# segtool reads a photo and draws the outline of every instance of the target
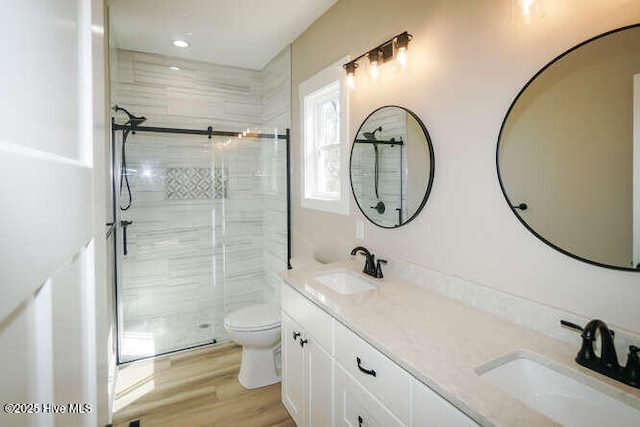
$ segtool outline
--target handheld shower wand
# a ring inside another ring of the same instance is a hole
[[[146,121],[146,117],[142,116],[135,116],[125,109],[116,105],[112,108],[115,112],[122,111],[128,116],[128,120],[125,125],[130,125],[132,129],[123,130],[123,134],[120,169],[120,193],[122,193],[123,183],[126,185],[128,196],[128,203],[124,206],[120,205],[120,209],[124,211],[130,208],[132,204],[132,196],[128,176],[126,156],[126,144],[129,133],[132,132],[135,134],[135,127]]]

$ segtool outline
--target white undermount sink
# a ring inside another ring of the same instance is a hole
[[[371,281],[364,278],[357,274],[347,270],[340,270],[331,272],[323,273],[315,276],[314,279],[323,285],[340,294],[345,295],[349,295],[377,288],[375,284]]]
[[[632,406],[621,401],[626,399],[631,404],[635,399],[612,387],[593,378],[589,378],[598,389],[572,378],[570,374],[565,374],[525,356],[516,355],[502,363],[491,363],[492,367],[482,367],[476,370],[480,376],[512,396],[564,426],[640,426],[640,401]]]

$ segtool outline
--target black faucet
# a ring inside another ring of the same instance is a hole
[[[561,324],[568,327],[582,332],[581,336],[583,340],[581,347],[575,359],[577,363],[611,378],[615,379],[636,388],[640,388],[640,364],[638,356],[639,348],[632,345],[629,348],[629,353],[626,367],[620,367],[613,341],[614,331],[609,329],[603,321],[598,319],[593,319],[584,328],[571,322],[561,320]],[[598,331],[600,332],[601,342],[601,351],[600,358],[596,356],[593,346]]]
[[[386,260],[380,259],[376,262],[375,255],[370,253],[369,250],[362,246],[358,246],[351,251],[351,255],[354,256],[358,253],[362,253],[365,257],[365,263],[363,273],[376,278],[383,278],[383,272],[382,274],[381,264],[385,264],[388,262]]]

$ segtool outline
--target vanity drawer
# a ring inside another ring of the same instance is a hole
[[[334,355],[334,350],[333,341],[335,320],[328,314],[288,285],[284,281],[281,285],[281,307],[285,312],[299,323],[309,334],[313,336],[316,342],[332,356]]]
[[[335,365],[335,390],[334,395],[335,421],[334,425],[339,426],[360,426],[364,427],[374,426],[385,427],[404,426],[406,425],[393,415],[389,410],[350,375],[337,363]]]
[[[421,382],[413,378],[412,383],[412,404],[413,408],[412,419],[412,425],[415,426],[427,427],[431,426],[436,427],[442,426],[453,427],[477,427],[478,425],[465,414]]]
[[[336,359],[349,374],[380,400],[405,424],[409,424],[410,414],[410,398],[411,376],[404,370],[361,338],[340,323],[336,321]]]

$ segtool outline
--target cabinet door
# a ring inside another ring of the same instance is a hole
[[[418,427],[427,427],[432,426],[437,427],[441,426],[454,427],[467,427],[478,426],[475,422],[469,418],[462,412],[443,398],[419,381],[413,379],[412,382],[412,408],[412,425]]]
[[[282,399],[283,403],[298,426],[304,426],[305,415],[304,393],[305,378],[304,367],[305,363],[303,349],[300,344],[300,340],[302,335],[302,331],[298,324],[283,312],[281,314],[281,346],[282,368]]]
[[[335,426],[364,427],[397,427],[405,425],[389,411],[386,407],[361,385],[348,373],[344,370],[340,364],[334,362],[335,376]]]
[[[333,423],[333,364],[331,356],[310,336],[304,336],[308,341],[304,346],[307,375],[307,412],[309,416],[308,425],[314,427],[331,426]]]
[[[347,372],[378,399],[383,402],[387,408],[405,424],[409,424],[410,418],[410,401],[409,396],[412,377],[398,365],[350,330],[341,324],[336,324],[336,359]]]
[[[334,326],[335,320],[318,306],[285,283],[281,283],[281,301],[282,309],[296,321],[305,331],[314,336],[316,342],[318,343],[333,356],[333,342]]]

